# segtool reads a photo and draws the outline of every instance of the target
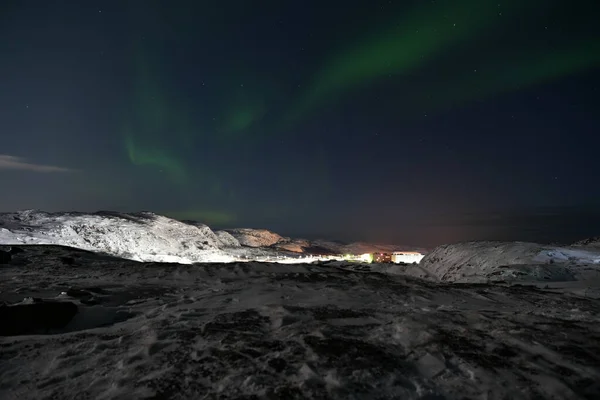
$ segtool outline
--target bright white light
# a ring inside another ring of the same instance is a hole
[[[416,252],[394,252],[392,256],[392,261],[395,263],[419,263],[424,256],[423,254]]]

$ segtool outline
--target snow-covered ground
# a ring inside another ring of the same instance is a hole
[[[557,288],[501,284],[447,283],[421,280],[399,275],[409,266],[346,263],[338,260],[321,265],[289,265],[258,263],[200,264],[188,265],[134,262],[83,251],[53,246],[0,246],[0,300],[12,304],[28,299],[23,306],[0,306],[0,332],[43,322],[59,315],[44,315],[33,321],[9,311],[42,304],[30,298],[52,299],[77,305],[77,313],[65,320],[65,326],[0,337],[0,398],[5,399],[191,399],[324,399],[599,399],[600,391],[600,300],[583,293]],[[540,255],[535,247],[530,247],[532,257],[563,257]],[[589,281],[588,288],[598,290],[598,282]],[[9,316],[23,325],[9,324]]]
[[[469,242],[440,246],[426,255],[419,264],[418,271],[426,271],[427,276],[421,277],[447,282],[527,281],[542,282],[586,281],[592,279],[600,279],[600,249],[591,247],[563,247],[521,242]]]

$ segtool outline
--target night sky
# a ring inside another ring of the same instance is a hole
[[[82,1],[2,0],[0,10],[0,211],[38,208],[46,211],[147,210],[181,219],[195,219],[216,227],[264,227],[286,235],[372,241],[427,246],[472,239],[500,239],[544,241],[573,240],[600,233],[600,27],[597,1],[507,0],[225,1]]]

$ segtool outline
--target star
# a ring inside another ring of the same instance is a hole
[[[4,58],[5,90],[0,90],[0,104],[7,106],[0,120],[0,130],[7,133],[0,154],[13,151],[33,162],[60,156],[59,162],[95,177],[89,188],[111,186],[99,196],[79,196],[81,179],[75,174],[20,174],[14,195],[0,199],[3,210],[26,207],[56,208],[66,203],[80,209],[120,203],[120,193],[128,193],[122,207],[159,209],[230,208],[239,213],[239,226],[272,223],[290,232],[316,228],[308,234],[327,235],[347,225],[349,235],[396,235],[395,225],[407,217],[445,212],[462,217],[462,208],[510,207],[511,197],[532,205],[540,198],[558,206],[565,200],[556,188],[571,175],[600,174],[600,166],[580,161],[600,143],[591,133],[600,129],[593,111],[600,89],[595,39],[598,27],[589,8],[539,1],[530,7],[521,7],[522,1],[494,1],[383,0],[366,7],[338,0],[316,13],[309,12],[320,3],[309,0],[304,10],[264,3],[243,9],[243,23],[230,23],[241,16],[190,2],[190,7],[167,10],[157,1],[136,9],[114,3],[107,17],[99,21],[89,13],[104,14],[101,1],[74,8],[57,1],[52,15],[68,15],[59,31],[46,32],[43,15],[29,2],[18,2],[20,22],[3,28],[27,54]],[[347,156],[363,155],[367,144],[402,149],[403,163],[420,162],[418,177],[424,180],[407,199],[400,187],[386,188],[386,195],[361,196],[339,206],[338,196],[356,181],[366,181],[365,191],[411,175],[411,171],[388,171],[387,163],[363,163],[350,171],[342,167]],[[46,42],[60,43],[73,51],[65,55],[68,69],[47,65]],[[548,155],[569,125],[569,147],[558,170]],[[301,200],[287,192],[287,186],[325,185],[330,194],[312,199],[312,189]],[[353,227],[354,213],[376,209],[383,214],[382,223],[365,218],[365,226]],[[572,202],[589,201],[590,187],[569,187]],[[311,143],[343,144],[344,152],[330,152],[324,158]],[[239,189],[233,199],[205,188],[226,183]],[[509,140],[524,135],[513,161],[506,166],[502,156],[514,149]],[[465,164],[437,174],[452,153]],[[46,197],[46,176],[56,176],[57,193]],[[427,200],[433,195],[448,195],[450,205]],[[94,102],[81,102],[81,88],[94,95]],[[105,22],[122,14],[115,29],[106,29]],[[517,17],[523,29],[512,29],[506,22]],[[46,126],[61,133],[48,141]],[[35,113],[29,103],[16,104],[31,97],[36,103]],[[532,187],[528,179],[534,175],[543,180]],[[409,150],[411,145],[429,150],[422,154]],[[343,23],[331,25],[342,9]],[[278,186],[261,177],[266,170]],[[446,231],[450,236],[463,232],[463,228]],[[158,177],[162,186],[145,184]],[[486,157],[492,147],[499,156]],[[217,169],[211,162],[226,159]],[[209,23],[197,23],[198,13]],[[66,142],[76,151],[63,151]],[[0,176],[9,174],[0,163]],[[61,104],[53,101],[60,90]],[[42,141],[46,146],[29,146]]]

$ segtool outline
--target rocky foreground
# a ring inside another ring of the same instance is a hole
[[[0,399],[130,399],[249,398],[282,399],[596,399],[600,397],[600,299],[555,284],[537,287],[512,284],[439,283],[377,272],[377,265],[293,265],[246,263],[188,265],[135,262],[58,246],[3,246],[0,256],[0,323]],[[591,282],[589,290],[599,289]]]

